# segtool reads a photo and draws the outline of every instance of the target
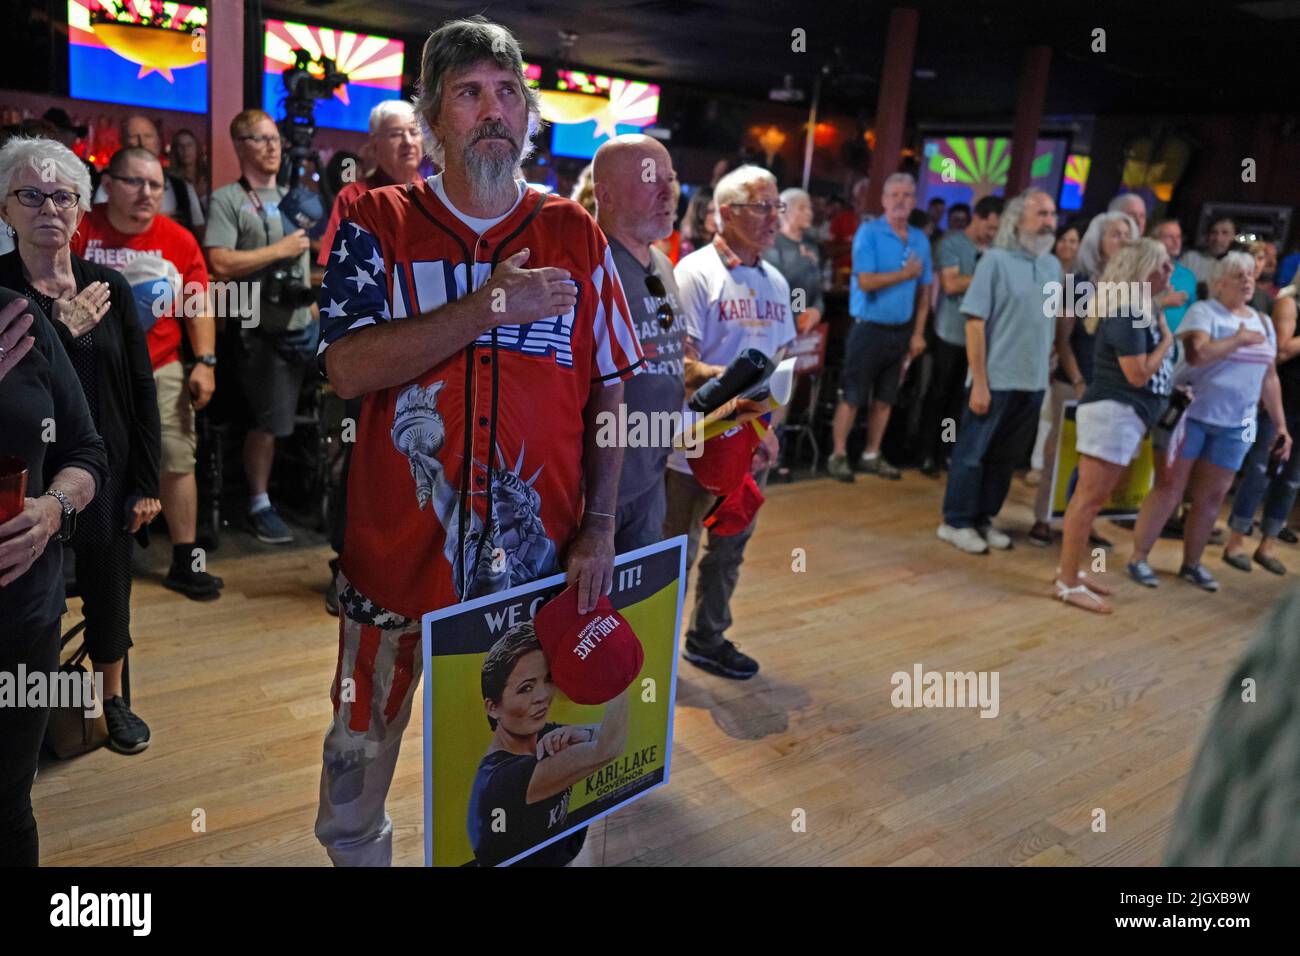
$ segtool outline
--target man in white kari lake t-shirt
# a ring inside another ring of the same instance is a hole
[[[742,351],[753,347],[775,361],[796,335],[787,280],[760,257],[774,243],[778,228],[779,201],[776,182],[771,173],[755,166],[742,166],[720,179],[714,193],[720,227],[714,242],[686,256],[675,269],[684,326],[685,380],[688,393],[721,372]],[[707,671],[735,679],[747,679],[757,673],[758,663],[738,650],[724,635],[731,623],[729,602],[738,580],[744,549],[756,526],[753,522],[742,533],[722,536],[710,531],[706,552],[700,564],[695,603],[686,637],[684,658]],[[703,519],[716,497],[697,482],[684,455],[675,452],[669,459],[666,479],[667,503],[664,538],[688,533],[687,573],[697,554]],[[760,452],[775,460],[775,431],[770,431]]]

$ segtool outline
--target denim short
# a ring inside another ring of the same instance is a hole
[[[1185,439],[1179,452],[1179,458],[1186,460],[1202,460],[1234,472],[1238,471],[1251,447],[1251,442],[1246,439],[1252,437],[1244,426],[1222,426],[1210,424],[1187,418]]]

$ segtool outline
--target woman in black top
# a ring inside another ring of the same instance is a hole
[[[566,830],[570,787],[618,757],[626,745],[628,722],[628,691],[609,702],[601,725],[560,725],[547,721],[554,690],[548,663],[531,622],[510,628],[491,648],[483,663],[481,682],[487,718],[495,734],[474,778],[468,810],[468,831],[477,864],[493,867]],[[584,830],[529,858],[530,864],[564,864],[580,850]]]
[[[118,272],[73,256],[68,245],[89,204],[89,178],[77,157],[60,144],[44,139],[14,138],[0,150],[0,211],[15,236],[16,250],[0,258],[0,284],[18,290],[46,311],[82,386],[95,427],[104,439],[110,468],[106,483],[80,521],[75,543],[77,582],[83,601],[89,655],[104,684],[104,708],[109,731],[109,745],[120,752],[136,753],[148,746],[149,731],[122,699],[122,661],[130,646],[131,539],[159,513],[160,420],[151,363],[132,288]]]
[[[28,473],[23,512],[0,525],[0,681],[16,688],[19,668],[52,676],[58,670],[59,622],[64,609],[61,533],[66,527],[57,491],[74,511],[84,510],[108,472],[103,443],[94,430],[83,394],[68,359],[42,311],[8,289],[0,288],[0,455],[21,459]],[[30,796],[49,707],[0,706],[0,866],[36,866],[39,858],[37,832]]]

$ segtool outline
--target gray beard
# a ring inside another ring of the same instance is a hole
[[[475,202],[481,205],[491,205],[493,200],[502,199],[516,192],[515,180],[520,159],[519,153],[513,149],[508,156],[481,153],[471,145],[464,148],[463,158],[471,192]]]
[[[1054,234],[1049,233],[1041,235],[1021,236],[1021,244],[1033,257],[1038,257],[1050,251],[1054,242]]]

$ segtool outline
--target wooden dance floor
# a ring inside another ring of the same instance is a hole
[[[1291,583],[1257,570],[1248,576],[1225,566],[1212,546],[1205,562],[1225,587],[1214,596],[1175,579],[1180,543],[1161,541],[1152,559],[1163,586],[1149,593],[1121,577],[1129,534],[1103,521],[1097,527],[1118,546],[1110,558],[1118,612],[1105,619],[1048,600],[1056,553],[1018,542],[1014,552],[964,556],[935,538],[942,484],[909,471],[898,484],[862,476],[852,487],[825,479],[770,488],[733,605],[735,639],[763,668],[751,682],[731,682],[680,663],[672,782],[593,827],[582,859],[594,865],[1154,865],[1160,862],[1183,784],[1214,701],[1258,619]],[[44,762],[34,789],[44,865],[324,865],[329,861],[312,834],[338,629],[322,608],[328,548],[273,549],[231,532],[210,564],[227,582],[222,600],[196,604],[162,589],[157,572],[136,579],[132,668],[135,709],[153,728],[152,747],[134,758],[102,750],[69,762]],[[935,671],[999,671],[1000,714],[984,720],[975,709],[895,709],[890,676],[918,665]],[[423,863],[420,697],[390,798],[397,864]],[[1000,524],[1022,532],[1029,526],[1031,490],[1017,482]],[[1300,573],[1300,550],[1283,546],[1282,558]],[[806,572],[791,571],[795,548],[806,551]],[[1106,831],[1093,833],[1094,808],[1105,809]],[[196,808],[205,811],[206,833],[191,830]],[[165,541],[149,557],[164,561]],[[802,809],[807,830],[792,827]]]

